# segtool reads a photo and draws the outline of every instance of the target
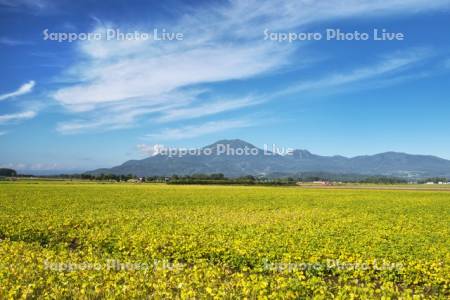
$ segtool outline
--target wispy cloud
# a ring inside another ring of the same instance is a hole
[[[224,100],[201,104],[197,106],[186,108],[177,108],[172,110],[168,110],[163,112],[162,116],[158,117],[156,121],[162,122],[166,122],[197,118],[207,116],[251,106],[256,105],[262,102],[262,99],[256,99],[253,97],[246,97],[242,99],[230,100]]]
[[[0,45],[13,46],[28,45],[32,43],[29,41],[13,39],[5,37],[0,37]]]
[[[280,96],[281,95],[316,90],[323,90],[326,88],[333,88],[348,85],[359,82],[373,80],[383,76],[384,80],[387,81],[395,80],[394,76],[412,67],[421,62],[429,56],[429,52],[425,50],[418,50],[414,49],[409,51],[405,51],[388,57],[385,57],[373,65],[354,69],[345,73],[335,73],[319,79],[306,81],[293,85],[282,91],[274,94],[272,97]]]
[[[35,111],[25,111],[17,113],[0,115],[0,124],[4,124],[12,122],[16,122],[34,118],[37,114]]]
[[[9,132],[5,131],[0,131],[0,136],[3,136],[7,134]]]
[[[145,137],[157,140],[170,140],[187,139],[209,134],[220,132],[232,129],[248,127],[253,126],[255,123],[249,120],[220,120],[218,121],[212,121],[197,125],[191,125],[182,127],[174,128],[168,128],[156,133],[149,134]]]
[[[450,69],[450,59],[446,59],[448,60],[445,60],[444,65],[444,67]]]
[[[154,114],[165,110],[169,110],[184,104],[181,102],[173,104],[169,101],[166,101],[170,104],[162,105],[164,104],[143,107],[132,101],[129,103],[124,103],[120,105],[116,105],[103,107],[100,111],[96,111],[89,115],[89,119],[78,119],[61,122],[57,125],[57,131],[63,134],[76,134],[82,132],[93,132],[106,131],[127,128],[135,126],[135,121],[138,119],[142,119],[143,116],[149,114]]]
[[[164,145],[160,144],[148,145],[150,144],[140,144],[136,145],[137,150],[144,156],[153,156],[159,154],[157,153],[161,153],[162,150],[165,149]]]
[[[80,59],[66,74],[73,82],[53,92],[53,98],[70,113],[74,115],[74,119],[58,125],[58,132],[82,132],[97,128],[117,129],[135,124],[144,117],[155,122],[171,122],[187,119],[199,118],[256,104],[251,100],[226,100],[222,102],[204,97],[202,92],[192,92],[193,88],[219,82],[248,79],[281,70],[291,62],[300,45],[273,43],[263,40],[264,29],[269,27],[271,31],[305,28],[318,22],[346,18],[415,13],[428,10],[440,9],[448,6],[448,0],[403,0],[383,1],[363,0],[337,1],[294,1],[284,0],[262,1],[251,0],[247,1],[230,1],[218,6],[195,10],[179,18],[177,22],[163,25],[168,31],[183,32],[185,39],[181,41],[140,41],[94,40],[77,43]],[[409,62],[398,59],[372,69],[362,69],[346,74],[335,74],[321,80],[301,83],[288,92],[307,90],[329,85],[338,86],[389,72],[395,68],[400,68]],[[149,32],[159,24],[111,24],[98,20],[95,31],[105,33],[105,28],[120,28],[123,32],[134,31]]]
[[[76,111],[89,111],[99,108],[102,104],[106,104],[135,101],[140,102],[142,106],[152,105],[159,102],[161,98],[175,92],[181,94],[182,88],[198,84],[244,78],[255,75],[275,67],[279,62],[276,56],[269,57],[271,46],[268,44],[262,45],[232,46],[219,45],[208,47],[207,45],[188,50],[186,46],[172,44],[169,54],[161,53],[155,56],[152,52],[164,50],[150,47],[139,50],[138,56],[133,58],[121,58],[122,52],[107,59],[94,59],[90,68],[82,70],[78,78],[86,83],[65,88],[58,91],[54,95],[56,100],[69,109]],[[101,51],[94,47],[87,50],[89,54],[97,55]],[[108,51],[114,51],[115,44],[111,44]],[[134,48],[131,44],[128,48]]]
[[[37,12],[39,12],[43,10],[49,9],[53,6],[50,0],[0,0],[0,6],[8,7],[9,8],[19,10],[29,10]]]
[[[31,92],[33,89],[35,85],[35,81],[32,80],[27,83],[26,83],[21,86],[15,91],[8,93],[0,95],[0,101],[6,100],[6,99],[15,97],[23,95]]]
[[[56,163],[0,163],[0,167],[5,168],[9,168],[22,171],[40,171],[55,170],[68,169],[68,166],[62,164]]]

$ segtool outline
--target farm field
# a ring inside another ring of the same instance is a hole
[[[76,298],[100,299],[167,298],[293,299],[300,298],[330,299],[415,298],[446,299],[450,298],[450,193],[446,191],[320,189],[289,187],[197,186],[145,184],[114,184],[55,182],[0,183],[0,299],[33,298],[63,299]]]

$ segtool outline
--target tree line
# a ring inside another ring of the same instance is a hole
[[[0,168],[0,177],[33,177],[53,179],[78,180],[121,182],[133,181],[138,182],[149,182],[175,184],[219,184],[272,185],[294,185],[300,182],[331,182],[354,183],[394,184],[405,184],[409,181],[403,178],[384,176],[377,176],[354,174],[338,174],[322,172],[306,172],[293,175],[281,174],[274,174],[271,176],[256,176],[250,175],[238,177],[226,177],[223,173],[207,174],[177,175],[165,176],[146,176],[140,177],[133,174],[122,175],[112,174],[91,174],[87,173],[75,174],[62,174],[56,175],[38,176],[19,174],[15,170],[6,168]],[[432,182],[437,183],[450,181],[446,178],[435,177],[437,178],[430,178],[417,181],[417,183],[422,183]]]

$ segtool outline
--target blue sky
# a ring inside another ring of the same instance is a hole
[[[149,147],[156,144],[178,147],[200,147],[225,138],[241,138],[261,147],[266,144],[309,150],[318,154],[352,156],[390,151],[435,155],[450,159],[450,0],[331,1],[108,1],[0,0],[0,166],[32,171],[53,170],[85,170],[116,165],[130,159],[144,158]],[[105,40],[104,35],[109,28],[125,32],[154,33],[154,29],[183,35],[179,40]],[[101,35],[100,39],[68,42],[43,39],[46,28],[51,33],[95,33]],[[279,41],[265,36],[264,31],[271,33],[322,33],[323,39],[315,41]],[[339,29],[347,34],[356,31],[369,34],[369,40],[349,41],[326,40],[326,29]],[[403,34],[404,40],[373,41],[374,29]]]

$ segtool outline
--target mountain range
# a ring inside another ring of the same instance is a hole
[[[374,155],[368,155],[352,157],[337,156],[323,156],[314,154],[306,150],[294,150],[287,154],[282,155],[258,148],[247,142],[237,139],[231,140],[220,140],[215,143],[199,149],[194,153],[182,155],[172,155],[168,152],[161,152],[141,160],[131,160],[112,168],[98,169],[87,173],[95,175],[104,174],[126,175],[131,174],[138,176],[162,176],[222,173],[228,177],[236,177],[248,175],[273,177],[292,176],[306,172],[323,172],[337,174],[354,174],[392,176],[404,178],[450,177],[450,161],[435,156],[425,155],[417,155],[395,152],[387,152]]]

